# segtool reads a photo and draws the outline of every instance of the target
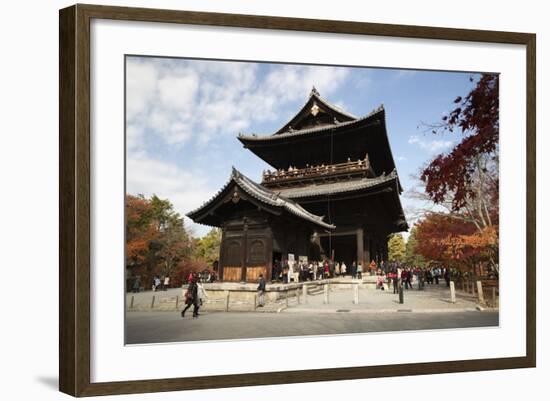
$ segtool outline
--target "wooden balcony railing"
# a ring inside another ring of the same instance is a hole
[[[359,175],[370,176],[374,176],[368,157],[362,160],[351,161],[329,165],[311,166],[307,166],[304,168],[289,168],[288,170],[270,171],[263,172],[262,183],[267,186],[272,186],[269,184],[290,184],[293,182],[321,178],[335,177],[344,175],[355,176]]]

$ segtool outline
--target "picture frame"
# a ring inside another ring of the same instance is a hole
[[[341,21],[151,9],[87,5],[78,4],[61,10],[59,16],[59,85],[60,163],[59,222],[60,226],[59,305],[59,390],[72,396],[87,396],[168,391],[353,379],[536,367],[536,161],[536,38],[534,34]],[[93,173],[90,160],[91,150],[91,49],[90,26],[93,19],[193,25],[207,27],[218,27],[299,32],[362,35],[411,39],[431,39],[444,41],[477,42],[520,45],[526,48],[526,188],[526,244],[525,356],[411,363],[395,365],[355,366],[308,370],[292,370],[156,379],[145,379],[107,382],[91,382],[91,345],[93,341],[91,330],[91,221],[93,210],[90,181]]]

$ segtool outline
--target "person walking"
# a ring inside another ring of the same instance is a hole
[[[341,271],[340,267],[340,263],[338,262],[336,262],[335,267],[335,275],[336,277],[340,277]]]
[[[360,261],[357,266],[357,277],[358,279],[362,279],[362,274],[363,270],[362,268],[362,264]]]
[[[341,273],[342,277],[345,277],[347,271],[347,267],[344,261],[341,264]]]
[[[198,293],[199,289],[198,284],[197,286],[198,280],[198,276],[193,275],[187,290],[184,296],[185,298],[186,307],[182,310],[181,315],[182,319],[184,317],[187,310],[192,306],[194,306],[193,313],[193,318],[198,317],[199,302],[200,302]]]
[[[355,279],[357,274],[357,266],[355,261],[353,261],[352,264],[351,269],[351,273],[352,279]]]
[[[200,280],[197,280],[196,284],[197,288],[197,295],[198,301],[196,307],[193,312],[193,317],[198,318],[199,314],[199,310],[208,297],[207,293],[203,286],[203,285]]]
[[[257,288],[258,294],[258,307],[264,307],[265,301],[265,297],[266,283],[262,273],[259,276],[259,283]]]
[[[167,291],[169,287],[170,282],[170,278],[168,275],[164,278],[164,282],[163,287],[164,291]]]

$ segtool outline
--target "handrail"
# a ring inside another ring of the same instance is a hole
[[[371,171],[371,167],[367,157],[365,160],[361,160],[350,162],[339,163],[325,166],[310,166],[300,169],[294,169],[286,171],[269,173],[270,172],[264,172],[262,179],[262,183],[266,183],[291,181],[299,179],[337,175],[341,173],[365,174]]]

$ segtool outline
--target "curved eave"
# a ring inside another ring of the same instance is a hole
[[[330,195],[353,193],[357,191],[372,190],[380,189],[382,187],[391,187],[397,179],[397,173],[394,171],[387,175],[382,175],[375,178],[365,178],[357,180],[338,182],[318,185],[314,185],[298,188],[281,189],[280,193],[284,196],[291,199],[297,199],[312,198]]]
[[[291,189],[284,191],[280,191],[282,195],[294,200],[303,204],[310,203],[325,202],[329,195],[333,200],[340,199],[344,199],[348,197],[367,196],[374,196],[392,193],[390,202],[393,202],[393,209],[395,212],[395,219],[392,224],[395,232],[408,231],[408,225],[400,199],[399,183],[399,179],[395,170],[392,173],[372,179],[364,179],[360,180],[356,183],[345,183],[338,188],[332,189],[331,184],[320,185],[316,188],[297,190],[293,193]]]
[[[360,118],[350,121],[338,124],[300,130],[270,135],[239,135],[238,140],[247,148],[255,146],[260,146],[264,144],[270,144],[279,142],[283,142],[287,139],[291,139],[303,136],[308,136],[314,134],[332,131],[336,133],[365,125],[380,116],[384,117],[384,109],[382,105],[379,108],[368,114]]]
[[[299,218],[327,229],[334,229],[335,226],[324,222],[322,217],[312,214],[304,209],[292,200],[280,196],[276,193],[256,183],[233,168],[231,176],[227,183],[211,198],[198,208],[186,214],[189,218],[198,223],[213,226],[208,218],[216,207],[228,194],[229,190],[235,186],[259,203],[265,205],[269,210],[274,208],[285,211]]]

